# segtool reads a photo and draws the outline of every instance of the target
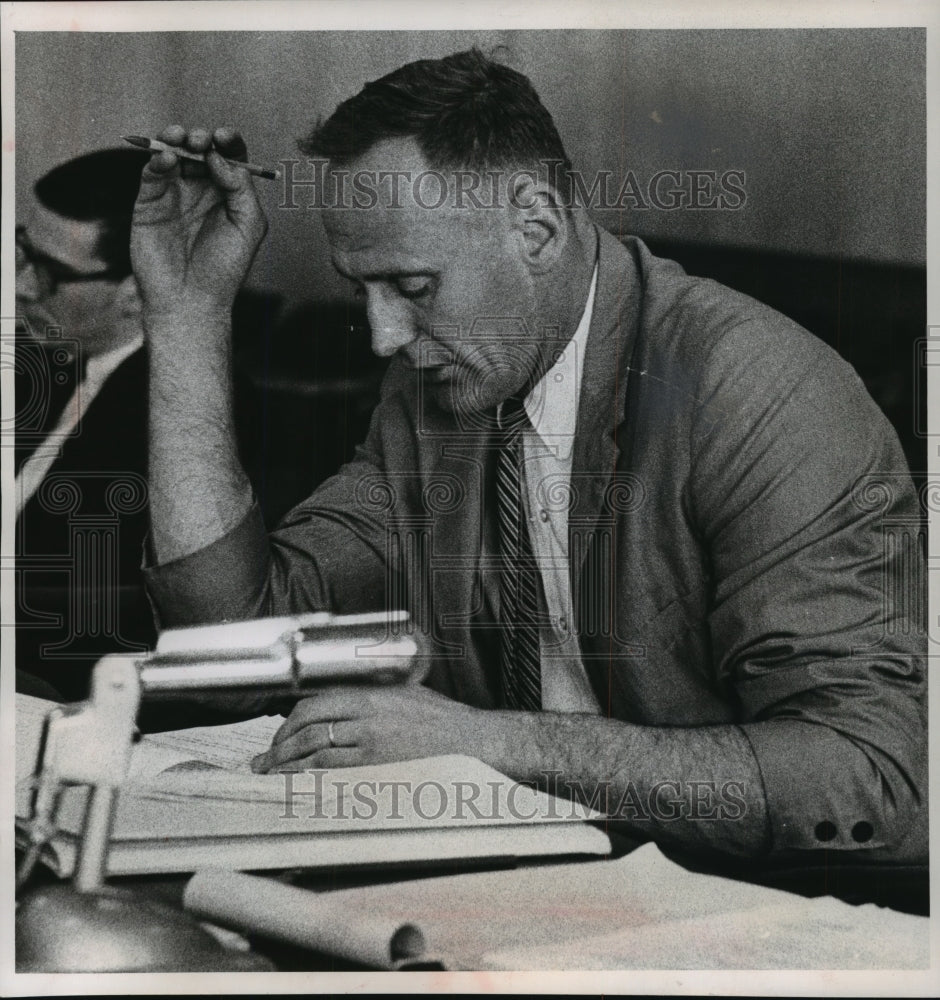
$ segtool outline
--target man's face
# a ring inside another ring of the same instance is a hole
[[[60,327],[62,339],[78,341],[90,356],[115,346],[121,321],[117,301],[119,282],[97,250],[102,228],[100,223],[70,220],[40,205],[34,205],[24,226],[17,228],[16,251],[16,297],[17,315],[27,320],[32,335],[44,341],[48,327]]]
[[[456,207],[452,196],[439,208],[426,207],[441,200],[439,183],[431,177],[415,196],[413,180],[430,169],[413,139],[385,140],[346,168],[350,171],[408,171],[408,176],[399,183],[397,204],[389,181],[378,185],[379,203],[373,208],[326,208],[323,216],[336,270],[354,282],[366,301],[374,352],[383,357],[397,352],[420,373],[425,389],[445,410],[477,413],[491,408],[526,385],[539,362],[541,343],[534,281],[525,262],[525,242],[509,208]]]

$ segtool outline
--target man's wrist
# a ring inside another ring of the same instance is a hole
[[[148,338],[153,345],[183,336],[194,340],[203,336],[210,331],[228,333],[231,326],[231,307],[205,299],[186,299],[173,304],[172,308],[160,309],[145,306],[142,313],[142,322]]]
[[[522,712],[498,709],[492,710],[470,708],[461,737],[462,743],[467,749],[463,751],[489,764],[505,774],[518,780],[527,781],[535,777],[541,762],[537,748],[541,742],[537,737],[543,725],[542,713]]]

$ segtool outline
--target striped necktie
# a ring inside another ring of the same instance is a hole
[[[541,708],[541,674],[538,620],[538,567],[534,558],[522,500],[520,472],[523,454],[522,433],[530,425],[522,400],[514,396],[503,404],[499,414],[501,440],[497,460],[497,499],[501,563],[499,587],[503,685],[506,708],[538,712]]]

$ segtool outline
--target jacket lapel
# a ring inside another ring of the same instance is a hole
[[[569,515],[569,531],[584,541],[593,533],[605,508],[605,497],[612,482],[620,452],[620,430],[624,417],[630,357],[634,347],[639,318],[639,275],[637,266],[629,252],[610,234],[598,229],[598,275],[594,307],[584,359],[572,465],[573,502]],[[587,549],[584,543],[572,547],[570,565],[572,584],[578,579]]]

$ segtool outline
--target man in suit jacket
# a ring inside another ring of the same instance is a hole
[[[148,650],[156,640],[152,614],[141,580],[142,544],[147,532],[147,412],[148,374],[140,300],[129,257],[130,223],[147,154],[137,150],[107,149],[81,155],[54,168],[37,181],[24,224],[16,229],[16,294],[18,325],[14,357],[16,401],[15,470],[17,617],[16,656],[19,689],[72,701],[87,696],[90,667],[105,653]],[[254,397],[242,377],[238,397],[239,441],[257,459]],[[156,712],[147,707],[147,719],[184,717],[184,713]],[[241,315],[248,311],[243,296],[238,303]]]
[[[248,176],[209,152],[210,179],[185,181],[173,153],[156,156],[144,174],[132,244],[154,356],[151,467],[154,566],[147,583],[166,625],[324,608],[348,612],[406,603],[432,645],[433,666],[422,690],[326,689],[298,703],[258,770],[337,766],[467,752],[520,779],[574,789],[642,835],[712,856],[782,858],[822,851],[922,862],[926,856],[924,686],[920,585],[916,501],[896,437],[855,376],[828,348],[772,310],[654,257],[635,239],[620,245],[568,202],[567,161],[550,117],[525,78],[472,52],[403,67],[344,104],[303,148],[356,179],[359,201],[326,200],[322,207],[334,266],[365,294],[376,353],[395,356],[367,439],[355,459],[266,535],[234,453],[226,412],[227,305],[265,229]],[[161,138],[198,151],[240,152],[237,135],[169,127]],[[404,185],[364,193],[381,176]],[[492,180],[490,203],[481,204],[480,177]],[[907,525],[900,549],[886,532]]]
[[[155,632],[140,581],[140,547],[146,531],[146,412],[147,372],[138,293],[129,258],[130,218],[147,154],[126,150],[101,150],[63,163],[38,180],[24,225],[17,228],[16,302],[21,327],[15,347],[16,401],[16,449],[17,667],[20,686],[40,691],[39,682],[47,682],[66,699],[85,696],[90,666],[104,653],[147,649]]]

